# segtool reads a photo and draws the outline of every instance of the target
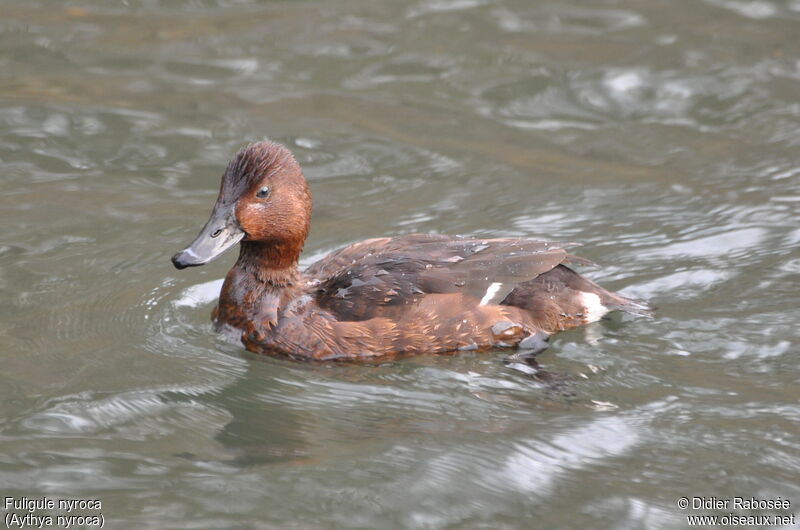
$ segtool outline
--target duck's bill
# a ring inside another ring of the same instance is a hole
[[[244,231],[239,227],[232,212],[228,215],[219,215],[215,211],[192,244],[172,257],[172,262],[177,269],[183,269],[187,267],[203,265],[211,261],[223,253],[229,248],[239,242],[245,235]]]

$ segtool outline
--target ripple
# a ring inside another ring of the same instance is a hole
[[[708,257],[725,256],[729,258],[735,257],[737,253],[747,253],[750,248],[758,247],[760,242],[767,236],[767,230],[760,228],[744,228],[735,230],[727,230],[718,234],[706,235],[697,234],[691,239],[677,242],[658,248],[652,248],[642,253],[646,257],[664,257],[668,256],[681,257]]]
[[[623,456],[638,443],[639,435],[620,418],[606,418],[596,420],[587,425],[557,436],[545,444],[534,441],[518,445],[512,454],[507,457],[502,473],[505,482],[510,482],[520,488],[541,495],[553,486],[559,475],[583,468],[595,462]]]
[[[551,5],[522,11],[499,8],[492,11],[500,29],[507,32],[543,31],[557,33],[592,33],[611,32],[645,24],[645,18],[633,11],[609,9],[602,9],[580,8],[573,6],[559,6]]]
[[[379,85],[394,83],[418,83],[431,82],[443,77],[456,66],[454,62],[444,56],[404,55],[367,67],[356,75],[344,81],[343,87],[353,89],[362,89]]]
[[[419,3],[408,10],[407,16],[411,18],[433,13],[446,13],[470,9],[487,4],[487,0],[436,0]]]
[[[719,7],[730,10],[745,17],[758,20],[772,17],[779,14],[779,10],[773,3],[764,1],[745,1],[705,0],[708,2]]]
[[[667,292],[669,297],[684,300],[705,296],[707,290],[713,289],[717,284],[727,281],[733,277],[733,273],[720,270],[706,269],[697,269],[677,272],[663,276],[647,282],[641,282],[626,291],[628,295],[644,299],[650,299],[655,296]]]
[[[224,279],[218,279],[191,286],[183,291],[180,297],[172,302],[177,307],[192,307],[194,308],[210,304],[218,298]]]
[[[41,411],[29,414],[20,424],[32,436],[59,437],[70,436],[93,437],[97,436],[105,438],[116,436],[129,440],[142,440],[152,437],[162,437],[180,430],[190,429],[199,432],[213,432],[229,419],[225,413],[194,401],[170,402],[163,398],[164,392],[178,392],[188,395],[208,393],[209,387],[179,388],[166,387],[157,389],[141,390],[117,394],[107,397],[87,395],[65,396]]]

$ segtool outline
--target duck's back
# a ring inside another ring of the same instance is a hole
[[[307,269],[306,275],[319,281],[317,296],[318,303],[345,320],[363,320],[387,314],[397,314],[397,308],[419,303],[425,296],[433,294],[460,294],[484,305],[496,304],[521,281],[533,279],[564,262],[578,259],[564,251],[564,244],[522,239],[476,239],[439,235],[413,234],[392,238],[372,239],[350,245],[330,254]]]
[[[568,244],[522,239],[481,239],[415,234],[398,237],[373,239],[350,245],[330,254],[307,269],[305,275],[314,280],[316,306],[338,322],[341,336],[347,336],[346,323],[351,323],[352,335],[383,334],[386,340],[381,343],[386,350],[409,353],[451,351],[456,349],[514,345],[539,331],[550,333],[595,320],[610,310],[618,309],[636,312],[644,310],[643,306],[606,290],[563,265],[570,262],[587,262],[568,253],[565,249]]]

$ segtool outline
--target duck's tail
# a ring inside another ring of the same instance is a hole
[[[641,316],[652,317],[652,310],[645,303],[625,297],[607,290],[562,264],[536,278],[520,284],[508,294],[501,304],[519,307],[528,311],[537,326],[549,332],[567,329],[598,320],[611,311],[622,311]]]
[[[622,296],[616,293],[606,292],[613,296],[604,304],[609,310],[616,311],[621,311],[640,316],[651,318],[654,316],[654,309],[645,303],[644,302]]]
[[[596,314],[596,318],[590,318],[589,321],[598,320],[607,313],[613,311],[621,311],[640,316],[653,318],[653,310],[644,302],[623,296],[615,292],[610,291],[566,267],[563,267],[572,273],[571,286],[581,292],[583,298],[586,302],[587,316]]]

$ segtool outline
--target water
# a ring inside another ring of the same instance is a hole
[[[797,1],[609,2],[532,3],[520,0],[265,2],[246,0],[79,2],[5,0],[0,25],[0,153],[3,187],[0,230],[0,363],[0,496],[99,499],[109,528],[522,528],[685,528],[687,514],[728,513],[677,508],[680,496],[790,498],[793,514],[800,503],[800,399],[797,339],[800,225],[800,5]],[[303,164],[315,195],[315,212],[305,262],[344,244],[372,236],[416,232],[532,237],[583,242],[577,253],[602,265],[588,276],[658,307],[656,320],[618,317],[560,335],[538,360],[545,375],[537,378],[503,365],[501,353],[415,358],[376,367],[306,365],[252,355],[212,334],[209,318],[215,288],[234,257],[178,273],[168,258],[192,239],[210,212],[224,164],[243,143],[265,137],[287,143]]]

